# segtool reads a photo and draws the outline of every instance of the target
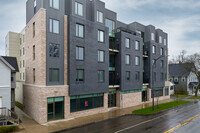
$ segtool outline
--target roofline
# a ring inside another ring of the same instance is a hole
[[[12,67],[1,55],[0,58],[4,64],[6,64],[12,71],[16,71],[14,67]]]

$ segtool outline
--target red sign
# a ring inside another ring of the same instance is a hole
[[[88,101],[85,101],[85,106],[88,106]]]

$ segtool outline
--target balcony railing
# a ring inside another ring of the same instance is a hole
[[[0,126],[8,126],[8,123],[12,123],[14,125],[19,125],[19,116],[14,112],[4,107],[2,108],[0,108]]]

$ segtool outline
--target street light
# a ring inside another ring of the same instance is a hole
[[[152,87],[153,93],[152,98],[153,96],[152,106],[153,112],[154,110],[154,86],[153,88],[154,84],[154,74],[153,70],[154,66],[159,59],[165,56],[162,56],[164,55],[161,56],[154,60],[154,61],[152,65]]]

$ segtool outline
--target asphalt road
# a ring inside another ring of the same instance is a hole
[[[137,115],[129,115],[116,118],[103,121],[84,126],[66,130],[59,133],[163,133],[170,130],[170,128],[173,133],[200,133],[199,125],[200,123],[200,115],[198,117],[192,118],[195,116],[199,114],[200,114],[200,106],[200,102],[192,102],[192,103],[182,106],[177,107],[173,109],[154,115],[141,116]],[[179,128],[174,128],[174,127],[178,127]]]

